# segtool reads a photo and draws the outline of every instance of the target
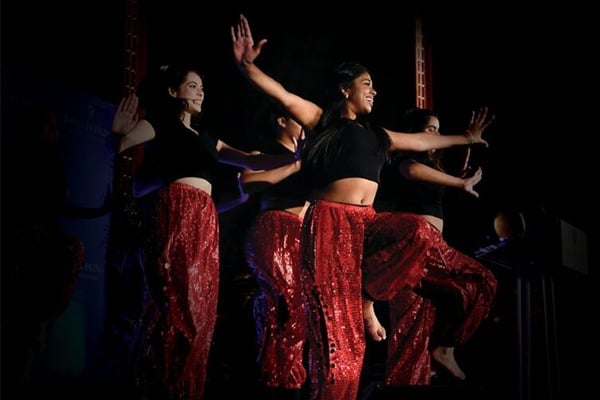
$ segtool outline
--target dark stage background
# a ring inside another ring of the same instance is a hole
[[[462,131],[473,109],[487,104],[497,118],[486,134],[490,149],[480,149],[474,154],[484,168],[484,179],[478,186],[479,200],[454,191],[448,195],[446,233],[448,241],[468,252],[497,241],[492,223],[497,212],[523,213],[535,242],[535,273],[531,274],[532,290],[533,355],[532,398],[555,398],[591,387],[591,371],[581,365],[593,344],[591,340],[591,291],[599,259],[593,250],[597,244],[596,205],[592,193],[597,183],[594,138],[599,132],[596,116],[598,107],[600,34],[594,11],[575,3],[526,9],[522,3],[494,2],[475,6],[422,2],[420,6],[375,2],[334,4],[298,2],[269,5],[248,1],[210,3],[178,0],[142,3],[148,34],[148,56],[150,68],[177,59],[195,62],[206,72],[203,123],[233,145],[248,149],[266,127],[268,102],[243,79],[232,63],[229,29],[241,11],[249,18],[255,39],[269,38],[257,63],[292,91],[318,102],[324,72],[341,60],[355,60],[371,68],[377,93],[373,115],[387,127],[395,127],[403,110],[414,105],[414,65],[412,19],[415,12],[422,14],[426,38],[432,45],[433,108],[440,114],[443,132]],[[69,2],[62,0],[30,6],[24,2],[2,2],[2,65],[70,87],[116,106],[123,90],[123,5],[121,1]],[[242,259],[241,240],[254,208],[252,202],[222,215],[223,267],[223,297],[214,353],[215,388],[229,386],[220,379],[229,375],[251,386],[253,359],[247,349],[253,345],[249,303],[254,288]],[[493,265],[502,281],[495,318],[463,353],[467,372],[501,398],[509,398],[520,390],[515,319],[518,291],[514,266],[523,261],[519,252],[508,269]],[[589,249],[589,273],[564,267],[556,250],[561,247],[557,225],[562,220],[584,231]],[[543,329],[547,304],[542,301],[549,279],[554,283],[560,375],[555,373],[556,363],[545,360],[547,331]],[[12,116],[3,115],[3,142],[8,133],[4,121]],[[3,146],[2,173],[8,170]],[[224,169],[224,179],[230,179],[235,171]],[[2,92],[2,103],[14,101]]]
[[[590,120],[598,103],[594,95],[598,89],[598,63],[594,54],[598,47],[599,34],[589,9],[572,3],[568,6],[529,10],[507,2],[493,2],[485,10],[460,4],[442,5],[425,2],[419,9],[423,17],[426,38],[431,42],[433,57],[433,107],[442,115],[442,131],[453,132],[463,128],[473,108],[487,104],[497,116],[497,121],[486,134],[491,146],[482,158],[485,168],[485,178],[480,187],[482,202],[492,208],[508,204],[517,208],[545,206],[552,213],[568,219],[588,232],[591,228],[587,213],[592,204],[591,196],[584,195],[593,183],[579,178],[594,170],[591,140],[596,125]],[[311,99],[318,100],[320,82],[326,69],[341,60],[354,59],[371,68],[378,93],[374,114],[388,126],[393,126],[404,109],[414,104],[414,74],[411,18],[417,8],[409,5],[382,6],[375,2],[357,8],[337,5],[322,11],[315,2],[299,3],[289,8],[268,6],[258,2],[230,2],[208,6],[201,1],[141,2],[147,20],[149,65],[156,66],[178,58],[198,63],[206,73],[207,98],[204,119],[206,125],[240,146],[252,143],[265,119],[266,101],[241,78],[232,61],[229,29],[241,10],[249,18],[256,38],[270,39],[259,59],[260,65],[291,89]],[[26,66],[112,103],[118,103],[123,87],[123,6],[121,1],[108,0],[103,2],[71,4],[65,1],[43,3],[31,11],[27,5],[4,2],[2,10],[2,61]]]

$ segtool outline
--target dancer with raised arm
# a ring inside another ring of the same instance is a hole
[[[378,217],[372,205],[377,191],[380,171],[386,160],[389,151],[398,150],[425,151],[430,149],[486,142],[480,135],[489,122],[486,108],[477,114],[464,134],[442,136],[425,132],[417,134],[400,133],[372,125],[367,117],[373,108],[376,92],[369,70],[360,64],[349,62],[339,64],[333,72],[328,92],[329,98],[325,108],[286,90],[284,86],[263,72],[255,62],[267,40],[263,39],[255,44],[247,19],[242,15],[237,26],[231,28],[234,57],[242,73],[253,85],[282,106],[307,132],[307,145],[303,152],[302,173],[310,187],[310,204],[303,221],[303,230],[301,239],[303,292],[308,315],[307,326],[309,349],[310,398],[348,400],[357,398],[365,347],[365,332],[362,308],[362,276],[363,242],[366,235],[376,234],[380,225],[393,224],[402,242],[394,241],[390,244],[399,249],[387,267],[397,269],[395,286],[402,287],[415,285],[422,276],[422,267],[408,268],[404,266],[416,266],[415,260],[424,258],[427,250],[427,238],[408,234],[422,230],[414,224],[427,224],[421,219],[384,221]]]
[[[389,326],[385,383],[389,385],[430,385],[432,374],[441,367],[450,376],[462,380],[467,377],[455,359],[454,348],[467,342],[490,312],[497,288],[497,280],[490,270],[474,259],[449,246],[443,236],[443,198],[446,187],[461,189],[473,196],[480,197],[474,186],[482,179],[482,169],[478,168],[470,174],[469,161],[470,149],[468,147],[462,169],[458,176],[449,175],[443,167],[442,152],[432,150],[420,153],[398,152],[384,168],[381,185],[375,204],[375,209],[401,213],[418,214],[431,225],[431,248],[425,260],[425,274],[416,288],[405,288],[395,293],[387,290],[387,275],[369,273],[373,269],[378,269],[379,249],[377,242],[372,245],[375,257],[366,256],[364,264],[364,287],[366,293],[378,293],[376,300],[388,300]],[[410,109],[405,114],[406,132],[417,132],[426,131],[439,134],[440,122],[436,114],[426,109]],[[366,327],[372,340],[381,341],[380,333],[385,330],[374,315],[372,299],[364,299],[365,316],[370,316],[370,324]]]
[[[218,163],[259,170],[278,167],[296,161],[298,153],[278,155],[252,154],[236,149],[211,134],[200,129],[196,121],[201,112],[205,96],[202,76],[196,69],[181,65],[162,66],[155,76],[148,77],[140,93],[140,99],[147,112],[142,119],[138,118],[138,96],[133,94],[122,99],[113,121],[113,132],[124,135],[120,141],[119,151],[148,142],[152,142],[155,155],[144,162],[153,162],[154,175],[148,181],[149,208],[144,256],[144,269],[154,307],[146,319],[150,322],[143,337],[143,358],[138,379],[142,396],[148,399],[190,400],[203,398],[205,388],[208,359],[216,321],[219,283],[219,229],[217,208],[211,196],[213,181],[218,178],[217,169]]]

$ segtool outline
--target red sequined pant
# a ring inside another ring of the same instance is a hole
[[[308,318],[307,328],[309,347],[310,398],[322,400],[353,400],[357,398],[359,382],[365,349],[364,325],[362,314],[361,285],[361,268],[365,227],[376,213],[372,207],[358,206],[320,200],[310,204],[304,220],[301,247],[303,264],[302,279]]]
[[[303,352],[306,339],[306,320],[300,280],[300,236],[302,220],[299,216],[289,212],[277,210],[269,210],[261,213],[254,222],[249,234],[246,250],[246,259],[256,278],[260,290],[254,302],[254,312],[259,349],[258,360],[260,377],[264,386],[291,389],[300,389],[306,379],[306,371],[303,365]]]
[[[497,281],[492,272],[474,259],[459,252],[446,243],[441,233],[420,216],[408,213],[381,213],[384,218],[378,218],[379,221],[388,221],[381,227],[374,226],[372,235],[368,236],[365,244],[366,252],[364,266],[364,288],[367,295],[376,300],[389,302],[390,331],[388,338],[388,353],[386,365],[386,383],[394,385],[408,384],[413,385],[430,383],[431,361],[429,355],[430,347],[440,345],[450,347],[466,343],[489,313],[496,293]],[[400,249],[405,248],[409,244],[413,250],[418,249],[422,254],[407,259],[408,264],[394,264],[401,268],[398,275],[393,268],[386,267],[386,260],[395,257]],[[423,276],[418,284],[413,280],[404,281],[408,269],[410,277]],[[394,232],[394,227],[402,227]]]
[[[218,216],[213,200],[206,192],[189,185],[173,183],[158,191],[151,237],[146,252],[145,268],[151,296],[155,306],[145,341],[145,352],[143,381],[147,386],[144,394],[150,399],[189,400],[201,399],[204,393],[208,358],[216,321],[219,280],[219,245]]]

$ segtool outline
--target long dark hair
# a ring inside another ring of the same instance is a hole
[[[350,88],[354,80],[364,73],[370,73],[367,68],[357,62],[344,62],[337,65],[333,70],[329,79],[329,85],[327,89],[324,111],[316,127],[309,137],[303,156],[303,170],[306,178],[311,182],[313,177],[321,171],[330,169],[331,165],[338,162],[344,147],[344,139],[342,133],[347,125],[358,122],[371,130],[370,122],[367,115],[358,116],[356,121],[352,121],[344,117],[346,99],[343,95],[341,89]],[[378,151],[387,153],[390,146],[390,139],[382,129],[375,129],[380,143]]]

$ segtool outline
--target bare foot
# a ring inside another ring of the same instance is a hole
[[[374,308],[374,302],[370,300],[363,299],[363,317],[366,331],[371,338],[375,341],[381,341],[386,339],[386,332],[384,327],[380,323],[375,313]]]
[[[457,378],[461,380],[465,380],[466,376],[459,366],[454,356],[454,347],[447,347],[437,346],[431,353],[432,358],[449,371],[450,374]]]

